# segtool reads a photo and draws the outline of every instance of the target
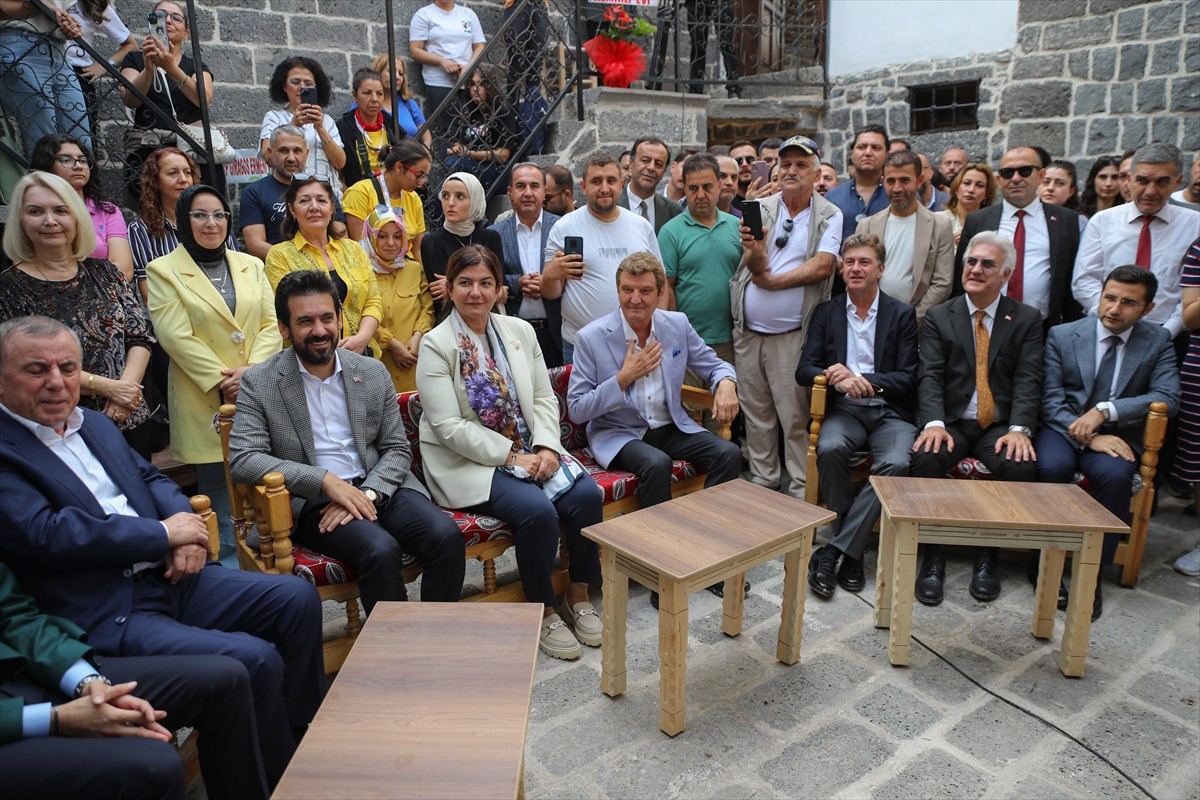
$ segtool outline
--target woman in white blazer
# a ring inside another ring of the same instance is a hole
[[[448,263],[446,277],[451,302],[444,320],[422,339],[417,368],[417,383],[423,410],[420,426],[421,450],[428,487],[438,504],[487,514],[507,522],[514,528],[517,566],[527,600],[545,605],[540,649],[554,658],[573,659],[580,655],[579,641],[594,647],[601,643],[602,624],[588,597],[588,584],[601,581],[597,545],[581,535],[582,528],[602,521],[602,495],[593,480],[572,458],[562,456],[557,405],[534,329],[523,320],[491,313],[504,285],[500,260],[490,249],[472,244],[455,252]],[[558,544],[560,517],[566,528],[571,582],[563,598],[562,612],[574,629],[574,636],[557,612],[551,576]]]
[[[231,220],[228,203],[210,186],[198,185],[186,189],[177,202],[176,215],[180,245],[171,253],[147,264],[149,314],[159,340],[171,360],[167,392],[171,433],[171,454],[176,460],[196,466],[199,492],[208,495],[218,516],[223,557],[233,552],[234,542],[219,435],[213,430],[212,421],[222,403],[235,403],[243,371],[277,352],[283,347],[274,309],[274,297],[260,259],[225,248]]]

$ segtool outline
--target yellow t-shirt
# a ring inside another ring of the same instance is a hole
[[[409,247],[416,236],[426,231],[426,227],[423,209],[420,198],[415,192],[402,191],[398,197],[394,195],[390,198],[392,206],[400,217],[407,234]],[[345,213],[364,221],[380,203],[380,199],[371,180],[367,179],[358,182],[346,190],[342,198],[343,209]]]

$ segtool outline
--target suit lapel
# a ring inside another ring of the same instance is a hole
[[[831,325],[834,342],[837,363],[845,364],[848,358],[848,329],[849,325],[845,303],[840,303],[830,308],[834,315],[833,325]],[[879,337],[877,334],[876,339],[878,348]]]
[[[876,372],[884,372],[884,357],[891,328],[891,321],[894,311],[890,303],[885,302],[886,296],[880,295],[875,329],[874,368]],[[845,325],[841,329],[845,332]]]
[[[11,445],[12,453],[28,461],[38,474],[51,478],[75,497],[84,508],[103,513],[96,498],[70,469],[33,434],[0,411],[0,432]],[[91,441],[85,435],[85,439],[91,449]],[[95,448],[94,452],[104,448]]]
[[[1094,384],[1097,367],[1095,359],[1095,335],[1094,320],[1090,317],[1085,319],[1092,324],[1080,325],[1076,330],[1074,338],[1074,354],[1078,364],[1084,389],[1085,398],[1090,397]]]
[[[371,464],[367,457],[367,406],[365,394],[366,384],[355,364],[346,364],[351,359],[343,359],[341,378],[346,396],[349,419],[357,452],[364,465]]]
[[[1125,347],[1125,351],[1122,357],[1121,365],[1114,388],[1113,397],[1121,397],[1134,372],[1144,359],[1148,348],[1148,341],[1147,337],[1140,335],[1139,326],[1136,322],[1134,328]]]
[[[184,284],[188,289],[205,302],[214,310],[231,326],[238,327],[237,323],[224,300],[208,278],[196,264],[189,258],[186,263],[180,266],[179,273]],[[234,272],[241,272],[230,264],[230,278],[233,282],[236,290],[237,282]],[[248,303],[242,305],[249,307]]]
[[[619,315],[619,309],[614,315],[610,315],[606,323],[607,333],[605,340],[618,371],[622,365],[627,351],[627,343]]]
[[[962,342],[967,359],[970,364],[975,364],[975,349],[973,343],[971,348],[966,348],[966,342],[974,342],[974,321],[967,305],[966,296],[955,300],[950,309],[950,313],[953,319],[952,326],[955,330],[957,341]]]
[[[279,392],[301,447],[306,463],[315,464],[315,446],[313,438],[311,421],[298,365],[294,355],[281,359],[281,366],[279,374]]]
[[[1015,310],[1016,301],[1011,300],[1005,296],[1001,299],[996,311],[996,315],[990,336],[990,343],[988,355],[988,367],[990,371],[998,354],[1004,346],[1012,331],[1013,323],[1012,315]]]
[[[923,207],[919,206],[917,212],[917,218],[915,222],[912,273],[912,282],[913,294],[909,301],[910,305],[915,305],[924,288],[929,287],[925,279],[925,273],[931,267],[928,256],[929,247],[933,228],[933,214]]]

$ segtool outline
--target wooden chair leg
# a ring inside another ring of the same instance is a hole
[[[490,595],[495,593],[497,588],[497,584],[495,563],[494,559],[485,559],[482,561],[484,580],[484,594]]]

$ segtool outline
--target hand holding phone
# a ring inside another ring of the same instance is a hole
[[[744,201],[742,205],[743,219],[743,224],[750,229],[751,235],[755,240],[762,241],[765,235],[763,229],[763,225],[760,202],[756,201]]]

